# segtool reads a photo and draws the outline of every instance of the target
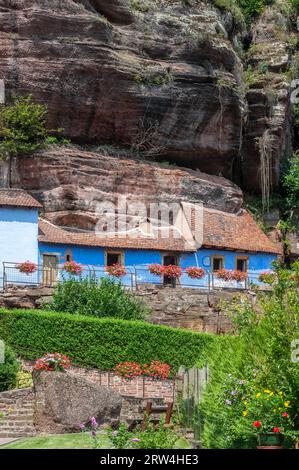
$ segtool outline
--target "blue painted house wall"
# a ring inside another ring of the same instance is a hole
[[[271,269],[272,263],[277,257],[275,254],[259,253],[234,252],[223,250],[215,250],[202,248],[196,253],[187,253],[180,255],[179,260],[180,266],[184,268],[198,265],[207,271],[211,271],[211,260],[213,255],[219,255],[224,257],[224,269],[234,270],[236,267],[236,258],[241,256],[248,257],[248,266],[249,272],[258,273]],[[66,259],[66,255],[70,252],[75,261],[84,265],[91,265],[101,267],[105,265],[105,248],[64,245],[44,243],[39,243],[39,250],[40,264],[42,264],[42,258],[43,254],[51,254],[56,255],[59,264],[63,264]],[[137,250],[129,249],[123,250],[107,249],[107,251],[122,251],[124,254],[124,263],[126,267],[137,267],[141,269],[152,263],[162,263],[164,253],[159,251],[149,250]]]
[[[36,209],[11,207],[0,207],[0,276],[1,278],[3,269],[2,264],[4,262],[13,262],[17,263],[29,260],[35,263],[38,263],[38,210]]]

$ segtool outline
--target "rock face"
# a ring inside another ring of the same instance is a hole
[[[279,184],[281,163],[284,158],[291,154],[291,103],[290,99],[291,91],[290,74],[286,73],[291,67],[297,36],[292,30],[291,22],[281,13],[278,7],[267,8],[252,30],[253,41],[248,52],[247,90],[246,97],[248,108],[248,118],[244,130],[244,137],[242,146],[243,184],[244,189],[251,191],[258,191],[261,185],[260,180],[263,156],[270,159],[270,171],[272,187],[277,188]]]
[[[241,62],[233,47],[238,28],[231,14],[215,8],[214,2],[188,2],[189,6],[180,1],[162,2],[158,1],[104,0],[1,0],[0,5],[0,78],[4,78],[8,95],[32,93],[36,100],[47,104],[49,111],[48,128],[62,127],[66,136],[79,143],[102,143],[125,146],[130,145],[152,128],[151,145],[158,146],[162,155],[169,160],[213,174],[231,177],[234,163],[239,155],[244,105],[241,89]]]
[[[207,206],[228,212],[236,213],[242,205],[243,200],[241,191],[237,186],[221,177],[210,176],[198,171],[172,166],[165,166],[134,159],[112,157],[80,150],[74,147],[66,147],[54,146],[42,152],[29,156],[20,157],[13,162],[12,179],[13,187],[21,187],[29,191],[43,203],[47,218],[59,225],[85,229],[93,229],[98,219],[98,203],[116,203],[119,196],[126,196],[128,202],[143,202],[147,204],[158,202],[165,202],[170,203],[182,201],[195,203],[202,202]],[[2,161],[2,174],[6,172]],[[5,181],[1,176],[1,163],[0,166],[0,180]]]
[[[100,425],[107,424],[114,426],[118,424],[120,415],[122,400],[120,395],[113,390],[103,387],[83,378],[77,376],[71,373],[55,372],[43,372],[33,374],[35,398],[35,427],[37,432],[57,433],[72,432],[79,431],[79,427],[80,423],[88,423],[90,417],[95,417],[97,421]]]

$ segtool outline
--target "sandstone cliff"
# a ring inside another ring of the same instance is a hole
[[[217,8],[213,0],[88,0],[0,0],[0,78],[4,79],[8,97],[13,93],[23,94],[32,93],[36,100],[48,104],[48,128],[64,127],[64,134],[81,148],[47,149],[31,157],[23,157],[13,164],[13,184],[32,191],[44,201],[46,211],[56,222],[87,227],[93,224],[93,205],[104,197],[113,199],[117,193],[127,193],[154,199],[160,191],[163,199],[182,197],[188,200],[201,200],[211,206],[234,212],[240,207],[241,195],[236,187],[198,172],[227,177],[251,192],[260,192],[260,171],[265,148],[270,153],[271,177],[273,188],[278,184],[281,164],[291,145],[290,106],[291,77],[289,71],[292,66],[297,40],[295,22],[281,6],[281,1],[267,9],[256,22],[248,26],[226,9]],[[131,158],[133,153],[170,162],[196,171],[174,168],[167,169]],[[5,169],[2,168],[1,186],[5,185]],[[122,156],[121,168],[118,160]]]

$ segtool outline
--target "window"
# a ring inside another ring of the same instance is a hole
[[[216,255],[212,256],[212,272],[216,272],[223,269],[224,267],[224,257],[222,256],[214,256]]]
[[[248,257],[237,257],[236,260],[236,270],[243,272],[247,272],[248,270]]]
[[[65,257],[65,261],[68,262],[72,261],[73,259],[72,253],[69,249],[66,253]]]
[[[122,252],[106,252],[105,255],[105,262],[106,266],[111,266],[117,264],[124,264],[124,257]]]

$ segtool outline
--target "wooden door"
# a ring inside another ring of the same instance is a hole
[[[58,272],[57,267],[58,269],[58,264],[56,255],[43,255],[43,285],[48,286],[54,286],[57,281]]]

